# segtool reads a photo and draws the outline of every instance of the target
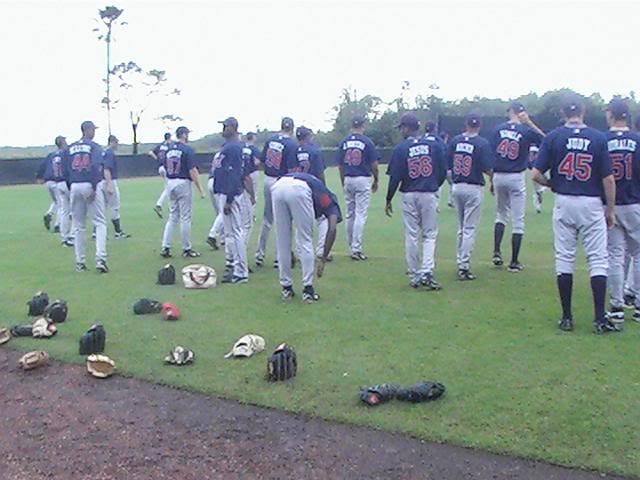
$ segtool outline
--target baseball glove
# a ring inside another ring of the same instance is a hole
[[[29,306],[28,313],[29,316],[39,316],[43,315],[45,310],[49,303],[49,298],[47,293],[43,292],[38,292],[27,302],[28,308]]]
[[[445,392],[445,386],[439,382],[422,382],[410,387],[398,390],[396,398],[399,400],[415,403],[432,401],[441,397]]]
[[[6,343],[11,339],[11,335],[9,329],[5,328],[0,328],[0,345]]]
[[[54,323],[63,323],[67,319],[68,313],[68,306],[66,301],[62,300],[56,300],[47,306],[44,312],[44,316],[51,320]]]
[[[135,302],[133,306],[133,310],[136,315],[158,313],[162,310],[162,305],[159,301],[153,300],[146,298],[142,298]]]
[[[162,303],[162,319],[172,321],[178,320],[181,316],[181,312],[179,308],[175,304],[169,303]]]
[[[371,406],[375,406],[393,399],[396,395],[398,391],[398,386],[391,384],[380,384],[373,386],[362,388],[359,397],[361,401]]]
[[[159,270],[157,283],[161,285],[171,285],[175,284],[175,268],[170,264],[168,264]]]
[[[97,378],[107,378],[111,376],[114,372],[115,368],[115,362],[105,355],[100,355],[92,354],[87,357],[87,371],[93,376]]]
[[[181,346],[176,346],[165,358],[165,363],[180,366],[190,364],[195,360],[195,355],[193,351],[188,349]]]
[[[32,330],[32,336],[35,338],[48,338],[54,336],[57,332],[57,328],[55,324],[51,322],[45,317],[40,317],[33,323]]]
[[[27,353],[20,358],[19,363],[20,367],[24,370],[31,370],[45,365],[48,363],[49,357],[48,353],[43,351],[33,351]]]
[[[106,332],[104,328],[101,324],[94,324],[87,332],[81,336],[79,344],[79,354],[84,355],[89,355],[103,352],[105,347],[106,337]]]
[[[26,336],[31,337],[32,335],[32,329],[33,329],[32,325],[16,325],[11,328],[10,331],[12,337],[19,337]]]
[[[281,343],[275,350],[269,359],[267,365],[267,379],[270,381],[284,381],[296,376],[297,370],[297,358],[296,353],[290,346],[285,343]]]
[[[256,353],[262,352],[265,348],[266,343],[263,337],[253,334],[249,334],[242,337],[236,342],[231,350],[226,354],[224,358],[239,357],[250,357]]]

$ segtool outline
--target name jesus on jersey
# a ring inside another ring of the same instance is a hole
[[[608,152],[623,150],[624,151],[635,152],[637,149],[637,142],[634,140],[626,138],[621,139],[612,139],[608,141]]]
[[[412,157],[423,155],[430,155],[430,149],[429,145],[416,145],[409,148],[409,156]]]
[[[522,134],[514,130],[500,130],[499,132],[500,138],[504,139],[505,138],[513,140],[520,142],[521,138],[522,138]]]

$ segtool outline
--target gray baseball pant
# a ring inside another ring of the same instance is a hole
[[[231,206],[231,212],[223,215],[225,238],[225,250],[228,254],[227,258],[231,260],[233,265],[233,275],[237,277],[248,278],[248,271],[247,252],[244,234],[244,222],[243,224],[245,204],[243,195],[235,196]],[[216,194],[219,212],[223,212],[227,198],[227,194]]]
[[[96,260],[107,260],[107,252],[106,248],[107,238],[107,230],[105,216],[105,208],[104,195],[98,185],[95,192],[90,182],[84,182],[71,184],[71,192],[70,196],[71,200],[72,230],[75,238],[74,245],[76,263],[86,264],[86,221],[87,215],[92,216],[96,234]]]
[[[160,207],[162,207],[166,201],[168,197],[167,183],[168,181],[166,177],[166,170],[164,166],[160,166],[158,170],[159,175],[162,177],[164,185],[163,191],[157,200],[156,205]]]
[[[297,249],[302,266],[303,286],[312,286],[315,269],[315,262],[313,246],[313,235],[314,213],[312,194],[309,186],[304,181],[289,177],[282,177],[274,184],[272,191],[273,211],[276,231],[279,273],[281,286],[286,287],[293,285],[291,262],[291,257],[293,242],[293,222],[296,226]]]
[[[633,259],[640,254],[640,204],[616,206],[616,225],[608,231],[608,248],[609,262],[608,277],[610,297],[610,302],[613,307],[623,307],[624,303],[625,257],[627,252]],[[630,264],[634,285],[640,284],[640,271],[635,267],[632,260]],[[640,308],[640,299],[636,299],[636,306]]]
[[[323,256],[327,232],[328,230],[328,219],[324,216],[319,217],[316,221],[318,229],[318,237],[316,249],[316,255],[319,257]]]
[[[215,238],[221,238],[224,233],[224,229],[223,214],[221,210],[219,210],[217,201],[216,196],[213,190],[214,179],[210,178],[208,182],[208,189],[210,196],[211,201],[215,211],[216,215],[209,232],[208,237]]]
[[[426,274],[433,273],[435,266],[435,251],[438,232],[437,211],[439,200],[437,193],[421,192],[408,192],[403,194],[403,215],[405,230],[405,253],[410,277],[413,282],[417,282]]]
[[[525,227],[526,195],[526,185],[524,172],[516,173],[506,173],[496,172],[493,178],[494,190],[497,202],[496,221],[494,222],[506,225],[510,218],[512,219],[512,233],[517,234],[523,234]]]
[[[170,214],[165,226],[162,242],[162,248],[171,248],[172,238],[174,229],[179,223],[181,232],[182,246],[183,250],[190,250],[192,247],[191,239],[192,219],[192,188],[191,181],[187,179],[169,179],[167,184],[170,206]]]
[[[71,238],[70,212],[71,214],[70,205],[70,193],[65,181],[57,182],[56,189],[56,202],[58,206],[58,215],[60,230],[60,236],[63,241]]]
[[[640,271],[640,255],[635,257],[631,257],[627,252],[625,255],[625,263],[624,267],[625,271],[625,277],[624,294],[627,295],[638,296],[637,292],[635,280],[636,270]]]
[[[554,246],[555,250],[556,274],[574,274],[578,239],[581,238],[591,276],[606,276],[608,271],[607,234],[607,228],[601,199],[597,197],[564,195],[556,194],[553,215]]]
[[[458,217],[457,248],[457,261],[458,269],[465,270],[469,270],[471,258],[475,242],[477,226],[480,220],[484,190],[483,186],[463,183],[457,183],[452,186],[452,196]]]
[[[110,210],[111,214],[111,220],[120,220],[120,193],[118,185],[117,180],[112,180],[113,188],[113,193],[108,193],[106,190],[106,183],[104,180],[99,183],[103,192],[104,196],[106,211]]]
[[[344,182],[344,189],[347,212],[346,216],[347,220],[347,240],[352,253],[363,252],[363,240],[364,230],[367,220],[372,191],[371,192],[372,181],[372,177],[361,176],[356,177],[345,177]]]
[[[265,202],[263,220],[256,257],[264,258],[266,251],[267,243],[269,234],[273,225],[274,219],[272,196],[271,188],[279,178],[264,175],[264,196]],[[278,245],[276,242],[276,258],[278,258]]]
[[[60,221],[60,217],[59,206],[57,202],[57,182],[53,181],[46,181],[46,185],[47,189],[52,201],[49,207],[45,213],[45,215],[53,217],[54,221],[54,227],[58,225]]]

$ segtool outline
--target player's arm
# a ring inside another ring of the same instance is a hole
[[[154,150],[150,150],[148,153],[148,155],[152,157],[154,160],[159,161],[159,159]]]
[[[112,178],[112,172],[110,167],[106,165],[105,164],[103,173],[105,182],[106,191],[110,194],[114,192],[114,190]]]
[[[200,182],[199,171],[197,166],[193,166],[189,171],[190,177],[191,179],[195,185],[199,193],[201,198],[205,198],[205,195]]]
[[[328,226],[323,253],[323,259],[326,260],[329,256],[334,244],[336,237],[338,218],[337,213],[332,213],[327,216]]]
[[[387,170],[387,175],[389,175],[389,180],[385,205],[385,214],[389,217],[393,215],[392,201],[395,194],[405,173],[407,163],[406,158],[406,153],[402,147],[399,144],[393,151]]]
[[[36,173],[36,180],[38,184],[40,184],[44,183],[44,176],[48,160],[48,156],[40,164]]]
[[[536,183],[543,186],[548,187],[550,187],[550,182],[548,178],[536,167],[535,166],[532,170],[532,180]]]
[[[255,192],[253,188],[253,183],[250,177],[249,176],[245,176],[243,181],[244,185],[244,187],[248,193],[249,194],[252,205],[256,205],[256,201]]]
[[[379,163],[380,157],[378,152],[373,143],[371,143],[369,147],[370,151],[371,159],[371,165],[373,177],[372,191],[373,193],[377,192],[379,184]]]
[[[553,134],[552,134],[544,139],[539,148],[538,154],[532,170],[532,180],[538,184],[547,187],[551,187],[550,180],[544,175],[551,168],[551,143]]]
[[[528,126],[540,136],[543,137],[545,134],[543,130],[538,127],[532,119],[531,119],[526,111],[525,111],[518,114],[518,117],[522,123]]]
[[[340,144],[337,151],[336,158],[336,165],[338,166],[341,184],[341,185],[344,189],[344,177],[345,179],[344,170],[344,164],[343,166],[344,158],[344,152],[342,148],[342,144]]]
[[[605,215],[608,227],[611,228],[615,225],[615,209],[616,187],[614,176],[611,174],[602,179],[605,194],[606,206]]]

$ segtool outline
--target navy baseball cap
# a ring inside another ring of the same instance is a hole
[[[232,127],[236,129],[238,128],[239,124],[238,125],[238,120],[234,117],[229,117],[224,120],[217,122],[223,125],[223,127]]]
[[[91,121],[83,121],[81,124],[81,130],[84,131],[90,129],[97,129],[98,127]]]
[[[185,126],[181,126],[176,129],[176,137],[179,137],[185,134],[191,133],[190,132],[190,130]]]
[[[430,133],[435,133],[437,126],[435,122],[431,121],[427,121],[426,123],[425,121],[425,132]]]
[[[362,126],[366,123],[366,118],[362,115],[353,115],[351,123],[353,128],[358,128]]]
[[[520,113],[527,111],[523,103],[516,101],[512,102],[511,102],[507,111],[512,111],[517,114]]]
[[[627,101],[621,98],[615,98],[610,101],[607,109],[613,117],[614,119],[619,120],[628,119],[630,115],[630,110]]]
[[[564,114],[568,117],[574,116],[582,113],[584,108],[584,104],[581,96],[574,93],[570,93],[565,96],[562,103],[562,110]]]
[[[413,130],[419,129],[420,123],[418,119],[415,114],[411,113],[404,113],[401,117],[397,127],[405,126]]]
[[[288,117],[284,117],[281,121],[281,129],[284,130],[292,130],[294,127],[294,122],[292,118]]]
[[[469,127],[476,128],[480,126],[481,124],[481,118],[479,114],[475,113],[469,113],[465,118],[465,125]]]
[[[313,133],[314,132],[310,129],[304,126],[301,126],[296,129],[296,137],[299,141],[307,137]]]

